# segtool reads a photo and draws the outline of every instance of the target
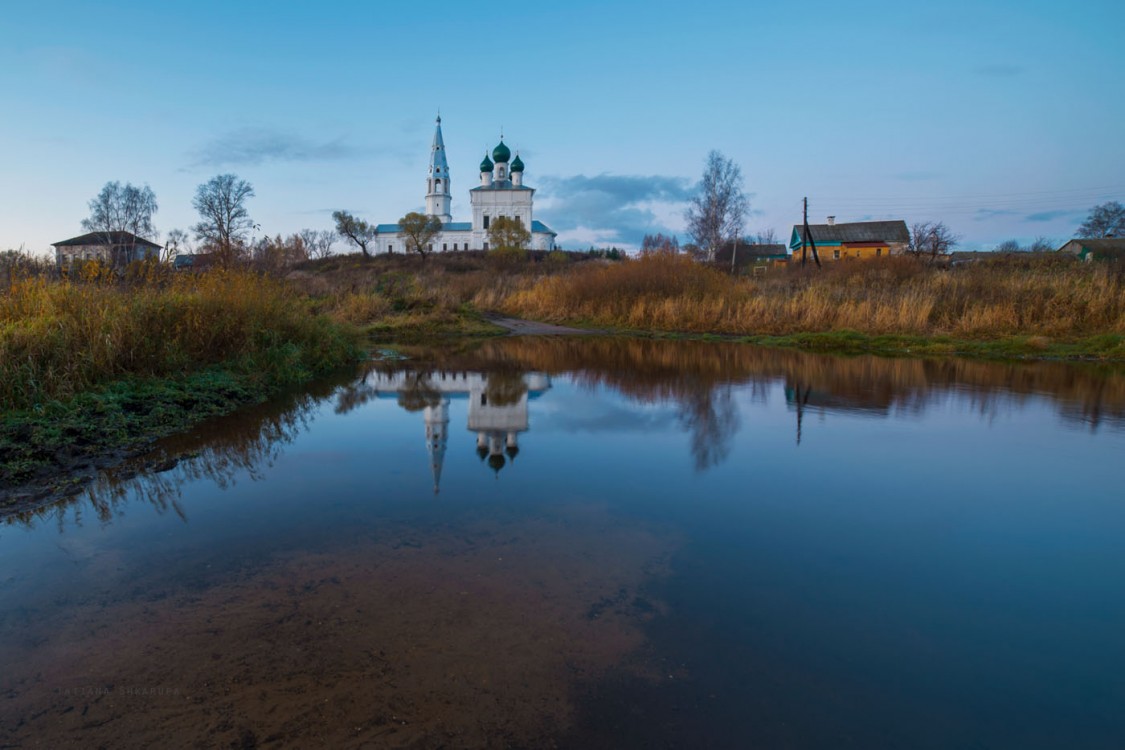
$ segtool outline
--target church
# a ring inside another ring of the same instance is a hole
[[[533,197],[535,190],[523,184],[524,165],[518,154],[513,158],[510,150],[502,141],[494,148],[490,159],[487,153],[480,165],[480,184],[470,190],[472,222],[453,222],[450,210],[452,187],[441,127],[441,117],[438,115],[431,150],[427,188],[425,214],[439,218],[443,225],[442,231],[433,240],[427,251],[439,252],[489,249],[489,223],[500,217],[514,218],[531,231],[530,250],[554,250],[557,233],[533,217]],[[374,248],[377,253],[406,251],[406,244],[398,224],[379,224],[376,228]]]

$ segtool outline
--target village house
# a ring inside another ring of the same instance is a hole
[[[809,225],[809,235],[815,244],[820,261],[835,261],[849,259],[864,259],[903,254],[909,246],[910,236],[905,220],[889,221],[835,223],[835,216],[829,216],[825,224]],[[806,246],[811,259],[811,248],[802,225],[794,225],[789,247],[796,258]]]
[[[1093,261],[1118,260],[1125,259],[1125,238],[1118,238],[1110,237],[1106,238],[1072,239],[1059,248],[1059,252],[1071,254],[1084,261]]]
[[[789,257],[785,244],[769,244],[738,242],[728,242],[721,245],[716,251],[715,262],[725,268],[731,268],[733,255],[733,267],[739,272],[743,273],[757,269],[763,269],[776,264],[783,264],[787,262]]]
[[[120,231],[94,232],[51,244],[55,248],[57,268],[66,272],[76,262],[97,260],[114,267],[119,267],[135,261],[158,257],[162,246],[128,232]]]

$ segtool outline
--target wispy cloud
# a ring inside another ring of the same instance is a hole
[[[1018,76],[1025,72],[1025,67],[1004,63],[990,63],[978,65],[972,69],[973,73],[979,76],[992,77],[1001,77],[1005,78]]]
[[[296,162],[329,161],[350,158],[359,154],[359,149],[346,143],[343,137],[321,142],[310,140],[301,136],[266,128],[242,128],[219,136],[192,153],[192,165],[220,167],[231,165],[257,165],[268,162]]]
[[[560,233],[570,230],[574,236],[596,236],[602,241],[614,241],[631,244],[639,244],[644,234],[669,229],[657,216],[657,208],[671,204],[684,204],[691,196],[695,186],[686,178],[668,176],[614,175],[603,174],[594,176],[578,175],[566,177],[550,176],[542,178],[540,195],[545,197],[538,212]]]
[[[1071,210],[1048,210],[1029,214],[1024,218],[1028,221],[1033,222],[1048,222],[1057,219],[1079,215],[1082,213]]]
[[[1017,215],[1017,212],[1009,209],[1001,209],[979,208],[973,215],[974,221],[983,221],[1001,217]]]

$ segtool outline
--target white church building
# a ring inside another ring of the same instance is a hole
[[[489,224],[499,217],[514,218],[531,232],[530,250],[554,250],[557,233],[533,217],[533,197],[535,190],[523,184],[524,165],[518,154],[512,159],[510,149],[502,141],[493,149],[491,160],[487,154],[480,165],[480,184],[470,190],[472,222],[453,222],[450,210],[452,187],[441,126],[441,119],[438,115],[431,149],[425,214],[441,219],[444,229],[433,239],[428,252],[439,252],[489,249]],[[406,243],[398,224],[378,224],[374,247],[377,253],[406,251]]]

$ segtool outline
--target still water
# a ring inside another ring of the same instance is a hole
[[[719,344],[524,338],[459,352],[421,351],[368,364],[355,374],[209,424],[158,446],[159,473],[106,473],[85,495],[0,524],[0,746],[87,747],[1038,748],[1125,747],[1125,373],[1084,366],[842,358]]]

